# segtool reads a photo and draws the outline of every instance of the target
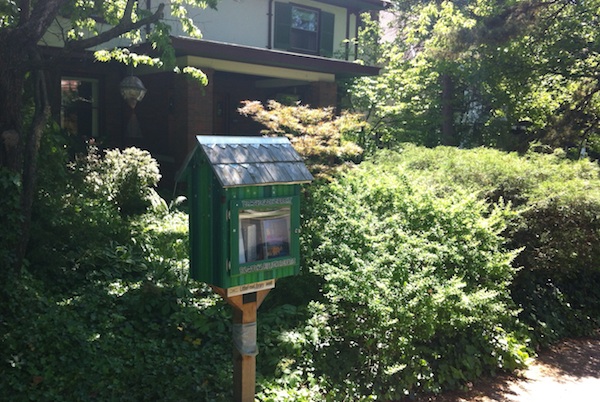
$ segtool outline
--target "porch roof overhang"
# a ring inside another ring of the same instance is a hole
[[[288,52],[213,41],[176,36],[171,38],[172,44],[175,50],[176,57],[181,58],[214,59],[228,62],[282,69],[307,71],[312,73],[333,75],[337,78],[347,78],[363,76],[374,76],[379,74],[380,67],[368,66],[343,60],[322,57]]]

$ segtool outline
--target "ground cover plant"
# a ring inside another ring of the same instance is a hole
[[[55,133],[47,136],[42,161],[45,165],[36,206],[35,228],[28,259],[28,266],[17,286],[2,284],[3,308],[0,317],[0,339],[2,354],[0,362],[0,386],[3,396],[15,401],[28,400],[52,401],[69,400],[141,400],[182,401],[202,398],[206,400],[227,400],[231,397],[229,330],[230,310],[203,284],[189,282],[187,276],[187,214],[169,209],[165,203],[157,202],[154,187],[158,178],[158,166],[147,152],[136,149],[106,152],[104,157],[95,149],[70,164],[62,135]],[[142,204],[148,207],[141,215]]]

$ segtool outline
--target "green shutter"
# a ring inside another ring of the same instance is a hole
[[[275,5],[274,32],[274,40],[273,47],[277,49],[288,50],[290,46],[291,8],[290,3],[282,3],[276,2]]]
[[[331,13],[326,12],[321,12],[320,39],[320,50],[319,55],[327,57],[333,57],[334,28],[335,15]]]

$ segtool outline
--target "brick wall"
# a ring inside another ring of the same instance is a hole
[[[335,107],[337,102],[337,84],[333,82],[327,82],[319,81],[311,83],[311,88],[310,103],[312,107],[327,107],[331,106]]]

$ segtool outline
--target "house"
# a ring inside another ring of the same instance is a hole
[[[354,63],[357,51],[348,40],[356,37],[363,12],[375,13],[385,8],[387,0],[220,0],[217,10],[199,10],[194,20],[204,34],[202,39],[189,38],[174,29],[171,37],[178,64],[198,67],[208,76],[209,84],[205,88],[181,74],[161,71],[132,71],[123,66],[95,62],[91,55],[79,55],[72,60],[57,60],[53,75],[54,86],[50,90],[56,106],[53,112],[64,128],[85,137],[95,137],[107,147],[136,146],[150,151],[159,160],[165,183],[169,184],[187,155],[193,149],[197,134],[241,135],[256,134],[261,128],[250,119],[237,114],[242,100],[294,100],[316,107],[334,106],[338,103],[337,82],[344,78],[378,74],[378,68]],[[119,95],[119,83],[126,76],[133,73],[139,77],[147,89],[146,97],[132,110]]]

